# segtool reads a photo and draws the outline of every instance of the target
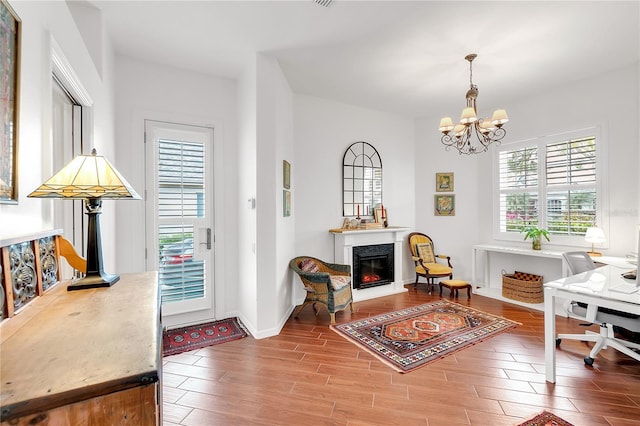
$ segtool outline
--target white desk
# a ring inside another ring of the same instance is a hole
[[[472,247],[472,281],[475,286],[490,287],[490,258],[489,254],[492,252],[512,254],[515,255],[539,257],[555,259],[562,261],[562,251],[542,250],[534,250],[530,248],[508,246],[505,245],[480,244]],[[484,275],[482,283],[478,281],[477,272],[477,256],[480,252],[484,252]]]
[[[490,253],[501,253],[513,255],[534,257],[539,258],[555,259],[562,263],[562,276],[564,277],[570,274],[567,266],[563,259],[562,255],[564,251],[573,251],[569,249],[565,250],[534,250],[529,247],[515,246],[492,244],[480,244],[472,246],[472,282],[474,286],[485,287],[491,287],[490,272]],[[628,259],[623,257],[605,256],[591,257],[595,262],[629,268],[635,270],[635,266],[628,263]],[[482,281],[479,280],[477,256],[484,252],[484,275]]]
[[[610,291],[609,288],[623,282],[632,282],[622,278],[620,274],[636,267],[628,263],[629,266],[609,265],[569,277],[549,282],[544,284],[544,316],[545,338],[545,373],[547,382],[555,383],[556,369],[556,346],[555,301],[556,297],[585,303],[596,306],[609,308],[634,314],[640,316],[640,293],[625,294],[620,292]]]

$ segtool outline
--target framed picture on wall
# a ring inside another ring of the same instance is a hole
[[[283,187],[286,189],[290,189],[290,184],[291,166],[289,162],[285,160],[283,160]]]
[[[0,67],[1,71],[0,88],[0,203],[17,204],[18,200],[18,172],[17,168],[18,160],[18,137],[19,89],[20,61],[21,21],[6,0],[0,0],[0,52]]]
[[[448,173],[436,173],[436,192],[454,192],[454,173],[450,172]]]
[[[451,194],[452,195],[434,195],[434,212],[435,216],[455,216],[455,195]]]

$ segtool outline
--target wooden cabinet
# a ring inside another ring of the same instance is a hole
[[[157,276],[155,272],[122,275],[120,281],[111,287],[68,292],[64,281],[26,306],[15,316],[4,321],[0,326],[0,400],[2,425],[28,424],[73,425],[139,425],[160,424],[161,394],[161,330]]]

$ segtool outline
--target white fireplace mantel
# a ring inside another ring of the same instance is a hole
[[[352,289],[354,302],[406,292],[402,278],[403,262],[403,240],[404,234],[410,230],[406,227],[388,227],[379,229],[359,229],[355,230],[339,229],[333,229],[329,231],[334,235],[334,262],[340,264],[347,264],[351,266],[353,276],[353,247],[380,244],[394,243],[394,279],[391,284],[361,289]]]

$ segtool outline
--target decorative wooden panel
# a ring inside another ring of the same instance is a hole
[[[11,245],[8,247],[9,255],[9,262],[11,281],[11,288],[13,303],[13,310],[16,311],[23,307],[37,295],[37,289],[38,277],[36,273],[36,263],[32,241],[28,241]]]
[[[59,278],[59,267],[56,253],[55,238],[54,236],[39,238],[38,242],[40,267],[42,283],[42,291],[45,291],[55,284]]]

